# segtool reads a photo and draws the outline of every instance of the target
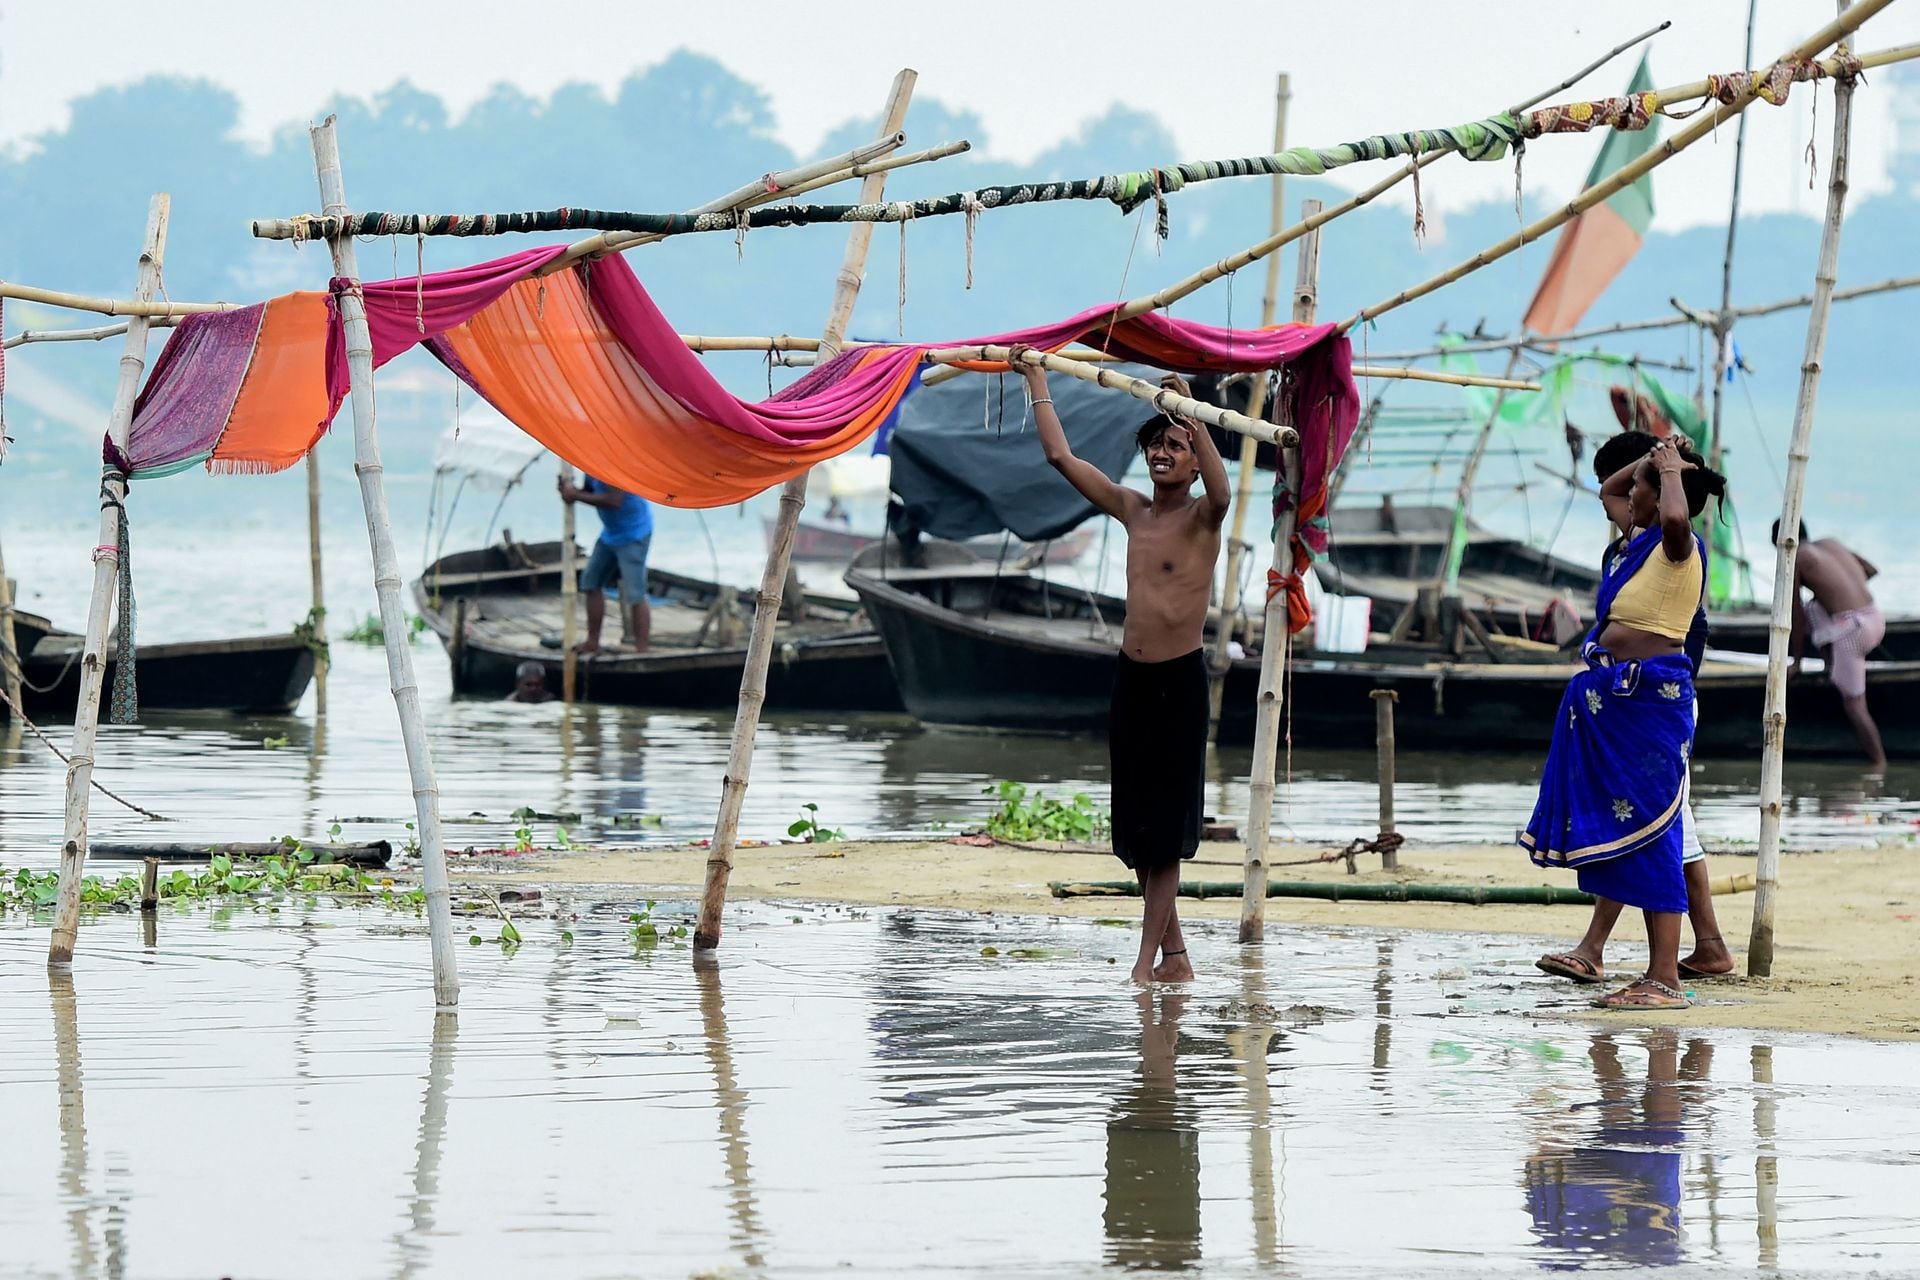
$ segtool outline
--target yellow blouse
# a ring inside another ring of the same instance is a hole
[[[1677,640],[1686,639],[1703,595],[1704,577],[1701,557],[1690,546],[1688,556],[1678,564],[1669,560],[1664,546],[1655,550],[1615,596],[1608,621]]]

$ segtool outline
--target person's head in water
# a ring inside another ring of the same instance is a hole
[[[1805,545],[1809,540],[1810,536],[1804,521],[1798,523],[1798,545]],[[1772,543],[1777,546],[1780,542],[1781,530],[1781,521],[1777,519],[1772,523],[1771,538]]]
[[[1723,496],[1726,488],[1724,477],[1711,469],[1682,437],[1667,437],[1686,466],[1681,476],[1690,516],[1697,517],[1703,512],[1710,497]],[[1646,529],[1659,525],[1660,478],[1650,449],[1635,471],[1628,498],[1635,528]]]
[[[520,663],[516,669],[516,680],[513,700],[524,702],[539,702],[550,700],[552,696],[545,684],[545,668],[539,661],[528,661]]]
[[[1188,491],[1199,475],[1199,464],[1191,432],[1196,429],[1161,415],[1144,422],[1136,433],[1136,445],[1147,461],[1150,476],[1155,487],[1168,487]]]
[[[1607,438],[1595,452],[1593,463],[1596,479],[1603,483],[1610,477],[1625,467],[1641,460],[1653,449],[1657,437],[1643,430],[1623,430]]]

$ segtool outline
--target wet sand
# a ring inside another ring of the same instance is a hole
[[[1865,848],[1787,857],[1778,901],[1777,948],[1772,979],[1734,978],[1691,984],[1699,1005],[1683,1013],[1598,1013],[1568,1000],[1540,1010],[1542,1016],[1590,1017],[1611,1025],[1684,1024],[1830,1033],[1893,1040],[1920,1040],[1920,859],[1909,849]],[[738,852],[731,882],[731,897],[954,908],[981,912],[1133,919],[1137,899],[1102,897],[1055,899],[1049,881],[1120,880],[1126,870],[1105,853],[1008,846],[978,847],[946,840],[744,847]],[[1269,899],[1269,924],[1512,935],[1512,961],[1575,942],[1588,914],[1579,906],[1482,906]],[[553,885],[650,886],[677,894],[696,891],[704,874],[705,848],[683,847],[584,851],[516,860],[501,876]],[[1542,873],[1510,846],[1408,847],[1402,850],[1399,878],[1451,884],[1572,886],[1572,873]],[[1742,893],[1716,899],[1723,932],[1743,971],[1754,894]],[[1645,963],[1645,940],[1637,917],[1627,914],[1607,955],[1611,976],[1632,975]],[[1203,845],[1187,879],[1238,880],[1241,846],[1224,842]],[[1181,899],[1182,914],[1203,919],[1238,919],[1238,899]],[[1346,881],[1343,863],[1273,868],[1275,880]],[[1709,861],[1714,880],[1755,870],[1752,857],[1714,856]],[[1282,845],[1272,855],[1277,862],[1312,856],[1319,850]],[[1556,984],[1551,989],[1565,998],[1603,989]],[[1375,869],[1352,878],[1357,883],[1392,878]],[[455,880],[483,878],[454,867]]]

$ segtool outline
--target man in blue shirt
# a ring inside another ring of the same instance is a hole
[[[622,602],[627,608],[627,636],[635,653],[646,653],[649,647],[650,617],[647,595],[647,561],[653,524],[650,504],[643,498],[611,487],[588,475],[584,487],[575,486],[567,476],[559,479],[559,491],[564,501],[584,503],[595,508],[603,525],[580,582],[586,596],[587,637],[576,652],[583,655],[599,652],[606,608],[605,589],[610,582],[618,578]]]

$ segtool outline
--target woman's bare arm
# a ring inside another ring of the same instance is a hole
[[[1685,561],[1694,552],[1694,535],[1682,475],[1691,465],[1684,460],[1669,438],[1661,438],[1650,455],[1659,481],[1658,517],[1662,534],[1662,544],[1668,561],[1677,564]]]
[[[1634,475],[1640,464],[1640,460],[1636,459],[1607,477],[1600,487],[1600,497],[1609,520],[1624,533],[1631,532],[1633,525],[1629,495],[1632,486]]]

